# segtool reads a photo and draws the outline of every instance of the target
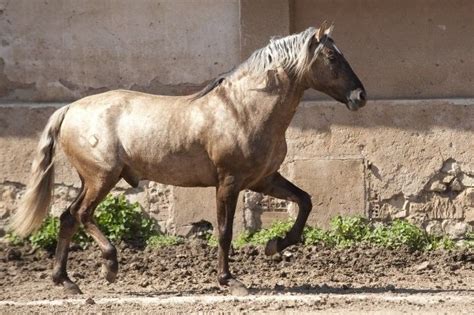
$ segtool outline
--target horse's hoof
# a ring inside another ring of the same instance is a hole
[[[74,282],[70,281],[65,281],[63,284],[65,293],[69,295],[74,295],[83,294],[83,293],[80,289]]]
[[[235,279],[229,279],[228,283],[229,289],[231,294],[237,296],[245,296],[249,294],[249,292],[245,285],[241,282]]]
[[[113,283],[115,282],[117,273],[110,270],[112,268],[110,268],[105,264],[103,264],[101,270],[101,274],[109,283]]]
[[[281,239],[279,238],[274,238],[267,242],[265,249],[265,255],[270,256],[274,255],[274,254],[278,253],[278,241]]]

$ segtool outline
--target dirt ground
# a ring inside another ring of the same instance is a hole
[[[233,297],[228,289],[219,287],[216,280],[216,248],[210,247],[201,241],[195,240],[183,245],[168,248],[139,250],[125,245],[119,246],[120,272],[116,283],[108,284],[100,275],[100,252],[95,246],[83,251],[77,248],[71,250],[69,262],[69,274],[85,293],[81,296],[67,296],[60,287],[53,285],[50,276],[53,261],[52,254],[42,251],[32,251],[28,248],[13,248],[0,243],[0,313],[36,312],[59,313],[112,313],[166,311],[183,313],[215,311],[270,312],[282,313],[303,312],[324,312],[348,314],[361,312],[370,313],[471,313],[474,308],[474,252],[470,250],[414,252],[405,249],[393,250],[365,247],[341,249],[295,246],[290,248],[280,255],[265,257],[262,248],[252,246],[234,251],[231,257],[231,268],[236,276],[250,289],[250,297]]]

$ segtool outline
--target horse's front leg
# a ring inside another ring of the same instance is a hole
[[[312,204],[310,195],[290,182],[277,172],[266,178],[261,182],[250,189],[281,199],[292,201],[298,204],[299,209],[296,221],[284,238],[280,238],[278,237],[269,241],[266,246],[265,251],[265,255],[272,255],[283,250],[287,247],[301,241],[302,233],[309,215],[312,208]]]
[[[224,176],[219,182],[216,192],[217,212],[218,234],[218,281],[220,285],[229,286],[233,294],[242,295],[248,294],[248,292],[244,285],[233,277],[229,269],[229,252],[232,240],[234,215],[240,188],[236,182],[236,178],[233,176]]]

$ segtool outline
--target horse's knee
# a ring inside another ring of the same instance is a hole
[[[68,210],[67,210],[61,214],[59,219],[60,221],[60,226],[66,228],[70,228],[75,226],[77,222],[76,220]]]
[[[299,197],[299,202],[298,202],[300,210],[309,213],[312,209],[313,205],[312,204],[311,196],[307,193],[303,191]]]

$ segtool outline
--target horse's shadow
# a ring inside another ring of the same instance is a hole
[[[253,294],[286,293],[291,293],[315,295],[320,294],[334,294],[338,295],[355,294],[377,294],[386,293],[409,294],[424,294],[428,293],[430,294],[456,292],[474,293],[474,289],[426,289],[395,287],[391,285],[380,287],[375,287],[365,286],[353,288],[351,287],[336,287],[326,286],[322,287],[320,286],[300,285],[302,286],[285,287],[273,289],[267,288],[251,288],[250,291]]]
[[[266,288],[252,287],[248,288],[249,294],[254,295],[285,294],[285,293],[313,295],[326,294],[342,295],[355,294],[378,294],[387,293],[406,294],[410,295],[417,294],[434,294],[455,292],[464,293],[474,293],[474,289],[429,289],[407,288],[396,287],[389,285],[382,287],[375,287],[365,286],[354,288],[348,287],[336,287],[326,286],[322,287],[317,285],[313,286],[309,285],[302,285],[298,286],[271,288]],[[198,289],[194,290],[175,291],[173,290],[165,291],[150,291],[146,292],[140,291],[130,292],[121,292],[129,295],[146,297],[163,296],[178,296],[201,295],[228,295],[229,291],[225,289],[204,291]]]

